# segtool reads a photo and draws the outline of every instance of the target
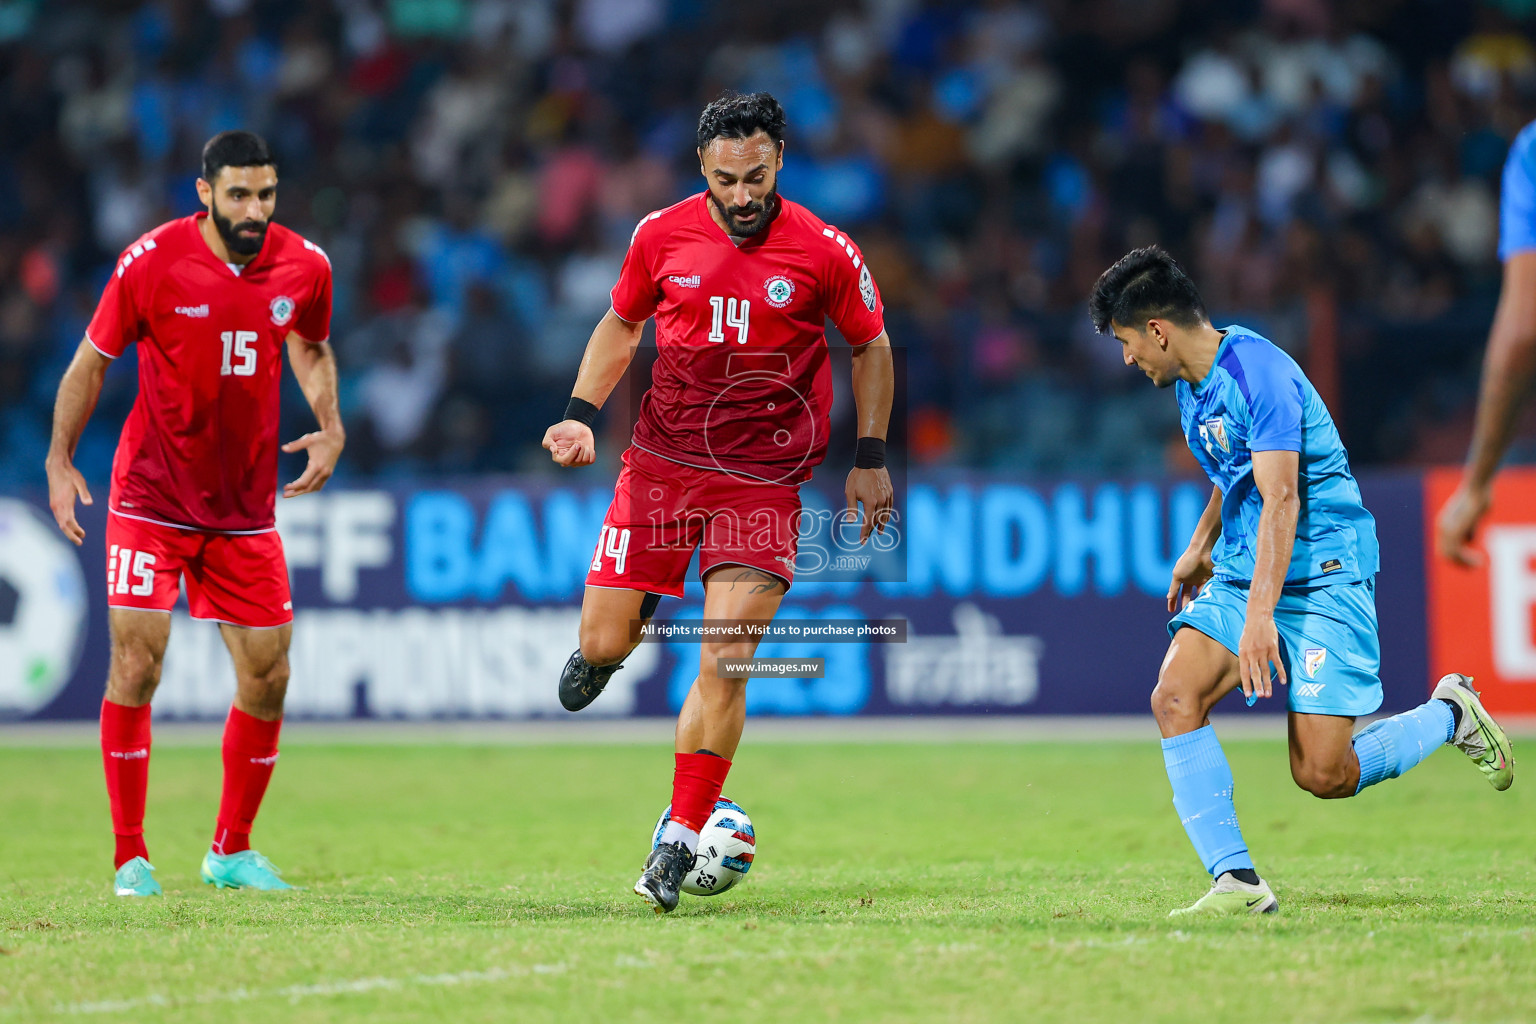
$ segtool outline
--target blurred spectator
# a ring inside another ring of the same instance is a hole
[[[1034,472],[1188,470],[1172,456],[1169,403],[1132,385],[1112,344],[1088,331],[1081,303],[1100,270],[1130,246],[1160,241],[1194,270],[1217,322],[1249,322],[1306,360],[1309,310],[1333,304],[1342,382],[1335,409],[1356,463],[1410,461],[1448,450],[1438,423],[1463,424],[1496,288],[1497,178],[1508,141],[1536,112],[1536,60],[1527,2],[1330,4],[1319,0],[1073,4],[1058,0],[792,0],[768,13],[662,0],[220,0],[22,5],[0,35],[0,440],[8,454],[0,485],[32,480],[47,437],[52,390],[117,254],[150,225],[194,210],[198,147],[211,132],[238,124],[268,135],[281,159],[278,217],[330,252],[336,277],[335,331],[357,452],[341,466],[349,474],[521,470],[540,465],[538,437],[601,314],[635,222],[701,188],[692,134],[699,108],[722,88],[774,90],[791,118],[781,190],[858,239],[884,290],[892,339],[906,349],[913,459]],[[99,478],[133,386],[123,361],[81,446],[82,467]]]

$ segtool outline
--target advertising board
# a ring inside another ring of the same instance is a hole
[[[912,475],[900,497],[893,536],[868,550],[862,578],[797,582],[785,599],[779,618],[845,625],[884,619],[906,620],[905,642],[889,643],[838,635],[765,640],[758,656],[822,659],[821,678],[757,678],[748,687],[748,712],[761,715],[1032,715],[1144,713],[1167,642],[1164,602],[1170,570],[1208,496],[1208,485],[1194,480],[1028,480],[974,474]],[[519,719],[566,716],[555,696],[559,671],[576,644],[584,576],[611,492],[610,485],[556,486],[545,479],[505,479],[364,488],[333,487],[278,506],[296,606],[288,713],[296,718]],[[94,718],[100,705],[107,655],[103,502],[81,511],[88,538],[79,550],[62,540],[40,500],[0,503],[0,712],[11,718]],[[1378,590],[1388,711],[1413,705],[1428,691],[1422,483],[1406,474],[1362,481],[1382,536],[1384,566]],[[177,609],[155,708],[161,718],[218,719],[226,713],[234,680],[216,625],[190,618]],[[662,638],[642,643],[586,716],[656,716],[674,713],[698,669],[696,641]],[[657,623],[700,620],[703,592],[694,574],[683,600],[662,600]],[[842,499],[807,486],[806,505],[830,513]],[[1279,700],[1261,704],[1253,714],[1284,710]]]

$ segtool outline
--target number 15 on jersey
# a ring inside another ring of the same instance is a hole
[[[253,331],[221,331],[222,355],[221,376],[253,376],[256,370],[257,352],[252,346],[258,339],[259,335]]]

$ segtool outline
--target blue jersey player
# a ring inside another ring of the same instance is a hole
[[[1151,699],[1178,814],[1214,885],[1196,904],[1172,913],[1270,913],[1279,907],[1274,893],[1257,873],[1236,818],[1231,770],[1207,716],[1218,701],[1237,687],[1251,703],[1272,696],[1275,681],[1288,689],[1290,770],[1297,785],[1321,798],[1349,797],[1407,771],[1447,741],[1467,753],[1499,791],[1511,785],[1514,762],[1507,737],[1483,708],[1466,675],[1445,675],[1425,704],[1352,733],[1356,717],[1376,711],[1383,700],[1373,585],[1379,559],[1374,520],[1365,508],[1329,411],[1295,361],[1267,340],[1242,326],[1213,327],[1193,283],[1165,251],[1153,246],[1130,252],[1100,276],[1089,304],[1094,327],[1119,339],[1125,362],[1142,370],[1158,387],[1175,387],[1187,443],[1215,486],[1186,551],[1176,562],[1168,595],[1171,643]]]
[[[1437,521],[1437,548],[1442,556],[1467,567],[1481,563],[1482,555],[1471,546],[1475,533],[1491,502],[1492,483],[1500,461],[1514,433],[1517,417],[1536,377],[1536,121],[1523,127],[1510,147],[1502,175],[1498,255],[1503,265],[1500,297],[1487,343],[1474,429],[1461,482],[1442,510]]]

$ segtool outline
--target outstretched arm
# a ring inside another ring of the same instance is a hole
[[[600,409],[629,367],[642,334],[645,321],[631,322],[623,319],[610,309],[591,334],[581,362],[571,396]],[[556,464],[567,467],[590,465],[595,459],[595,438],[589,425],[576,419],[564,419],[548,428],[542,443]]]
[[[1219,487],[1213,487],[1212,494],[1193,532],[1186,550],[1175,563],[1167,599],[1167,609],[1172,614],[1181,609],[1197,596],[1200,590],[1213,574],[1214,569],[1212,555],[1215,543],[1221,534],[1221,508],[1223,494]]]
[[[1262,499],[1262,510],[1257,529],[1254,572],[1248,599],[1245,623],[1238,650],[1242,691],[1246,697],[1271,697],[1270,667],[1272,663],[1282,684],[1286,681],[1274,615],[1289,568],[1295,540],[1300,507],[1299,486],[1299,453],[1294,450],[1253,451],[1252,457],[1253,477]]]
[[[45,462],[51,509],[60,528],[73,543],[79,545],[86,534],[75,518],[75,501],[77,496],[86,505],[94,504],[83,477],[73,465],[72,458],[84,427],[98,400],[106,369],[112,360],[83,339],[62,378],[56,397],[51,443]]]
[[[311,342],[291,331],[287,343],[290,365],[320,428],[282,446],[284,452],[308,451],[308,464],[300,477],[284,486],[283,495],[288,498],[320,490],[332,475],[346,440],[340,413],[338,373],[333,350],[328,342]]]
[[[888,335],[883,331],[878,338],[852,350],[852,385],[858,423],[858,437],[886,440],[894,390],[893,356]],[[888,470],[883,464],[876,467],[861,467],[856,464],[845,481],[845,496],[850,519],[858,516],[858,505],[862,503],[865,515],[860,528],[859,544],[864,544],[873,530],[883,533],[893,505],[893,489]]]
[[[1509,443],[1514,424],[1536,373],[1536,249],[1514,253],[1504,265],[1501,293],[1487,345],[1473,436],[1460,485],[1440,513],[1437,525],[1437,546],[1441,555],[1462,565],[1475,565],[1481,558],[1470,545],[1479,523],[1490,504],[1492,480]]]

